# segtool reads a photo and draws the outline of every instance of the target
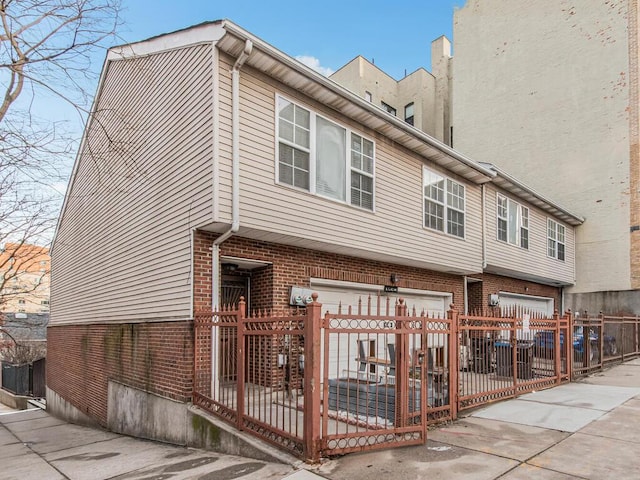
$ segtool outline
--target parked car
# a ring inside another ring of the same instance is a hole
[[[552,331],[540,331],[535,334],[534,341],[534,347],[536,356],[547,358],[553,358],[554,342],[554,336]],[[573,336],[573,344],[574,360],[580,362],[584,360],[585,349],[584,344],[584,336],[582,331],[578,330]],[[589,363],[600,361],[599,342],[598,332],[591,329],[589,333],[590,346],[589,351]],[[615,337],[606,334],[603,339],[603,348],[605,356],[613,356],[617,354],[617,346]],[[564,333],[560,331],[560,343],[561,351],[564,352]]]

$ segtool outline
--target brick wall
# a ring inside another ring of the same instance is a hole
[[[481,279],[482,283],[476,284],[472,284],[474,290],[473,303],[470,302],[470,308],[477,308],[477,301],[483,310],[488,308],[488,300],[489,294],[494,294],[500,291],[518,294],[554,298],[554,309],[560,309],[560,288],[517,279],[487,273],[480,275],[475,275],[472,277]],[[482,291],[478,292],[479,288],[474,286],[479,284]],[[470,300],[473,300],[469,291]],[[480,298],[478,299],[478,293]]]
[[[630,248],[630,259],[631,289],[640,289],[640,230],[635,230],[640,224],[640,107],[639,50],[638,41],[639,35],[638,0],[629,0],[629,7],[629,106],[629,121],[630,153],[629,161],[630,201],[630,225],[631,229]]]
[[[84,413],[97,420],[101,425],[106,426],[107,418],[107,393],[108,381],[112,380],[182,402],[190,401],[193,377],[193,332],[191,322],[160,322],[102,325],[49,326],[47,336],[48,343],[47,362],[47,385]]]
[[[283,310],[289,307],[290,286],[309,287],[311,277],[369,284],[388,284],[391,273],[400,275],[399,287],[448,292],[453,293],[453,301],[461,304],[463,300],[463,277],[423,269],[317,251],[285,245],[275,244],[239,237],[232,237],[221,245],[221,255],[258,260],[272,263],[268,267],[253,271],[251,285],[251,308]],[[196,256],[194,270],[196,281],[196,293],[195,304],[197,309],[207,310],[211,308],[211,245],[217,235],[204,232],[196,232],[195,239]],[[201,288],[204,294],[198,295]]]

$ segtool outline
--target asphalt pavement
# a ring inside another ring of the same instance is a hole
[[[478,409],[454,422],[429,431],[427,445],[347,455],[313,467],[272,463],[137,439],[104,431],[66,423],[38,409],[18,412],[0,408],[0,479],[77,480],[197,480],[265,479],[310,480],[325,478],[333,480],[492,479],[516,480],[521,479],[640,479],[640,463],[636,460],[640,447],[640,359],[636,359],[580,381],[533,393]]]

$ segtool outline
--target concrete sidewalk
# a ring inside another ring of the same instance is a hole
[[[333,480],[438,479],[585,479],[640,479],[640,464],[637,460],[637,452],[640,448],[640,358],[588,378],[583,381],[529,394],[480,409],[454,423],[429,431],[427,445],[348,455],[305,470],[289,466],[151,442],[66,423],[37,410],[0,414],[0,479],[90,480],[122,479],[133,480],[228,480],[241,478],[303,480],[326,478]]]
[[[100,430],[69,424],[50,416],[42,410],[29,410],[16,413],[3,413],[0,417],[0,477],[4,480],[102,480],[106,479],[135,480],[184,480],[188,479],[211,480],[228,480],[242,478],[280,479],[294,472],[294,468],[288,465],[271,463],[199,450],[183,448],[119,435]]]
[[[429,431],[427,445],[351,455],[327,462],[314,471],[332,480],[389,479],[465,479],[482,480],[503,479],[507,480],[526,479],[640,479],[640,462],[636,459],[640,448],[640,358],[577,382],[530,394],[482,408],[449,425]]]

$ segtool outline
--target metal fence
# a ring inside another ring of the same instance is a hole
[[[316,297],[302,312],[274,314],[261,311],[247,317],[243,299],[237,307],[204,313],[195,317],[194,403],[241,429],[313,463],[323,456],[425,443],[428,424],[455,419],[459,411],[566,382],[575,376],[593,372],[609,362],[620,361],[639,355],[639,326],[638,317],[573,317],[570,312],[546,318],[516,308],[496,315],[462,315],[452,305],[445,318],[409,311],[401,301],[395,306],[378,299],[323,315]]]
[[[14,394],[14,395],[27,396],[31,394],[31,370],[32,368],[30,364],[20,365],[14,365],[2,362],[2,388]]]
[[[586,313],[581,315],[575,314],[572,323],[572,344],[573,376],[577,377],[587,375],[599,370],[608,365],[622,362],[640,355],[640,316],[612,316],[606,315],[590,316]]]
[[[455,388],[455,359],[451,344],[451,320],[408,313],[405,305],[382,305],[378,299],[377,305],[343,312],[321,315],[321,305],[313,301],[301,315],[259,313],[247,318],[243,300],[237,308],[196,315],[195,323],[194,403],[233,424],[240,430],[249,432],[306,460],[315,461],[324,456],[371,449],[425,443],[427,423],[453,418],[450,399]]]
[[[547,387],[569,380],[570,365],[567,361],[567,351],[563,343],[569,329],[570,317],[555,315],[551,318],[544,318],[534,313],[516,309],[509,311],[502,311],[500,316],[459,315],[454,310],[453,317],[458,327],[458,350],[459,386],[457,401],[457,409],[462,410]]]

